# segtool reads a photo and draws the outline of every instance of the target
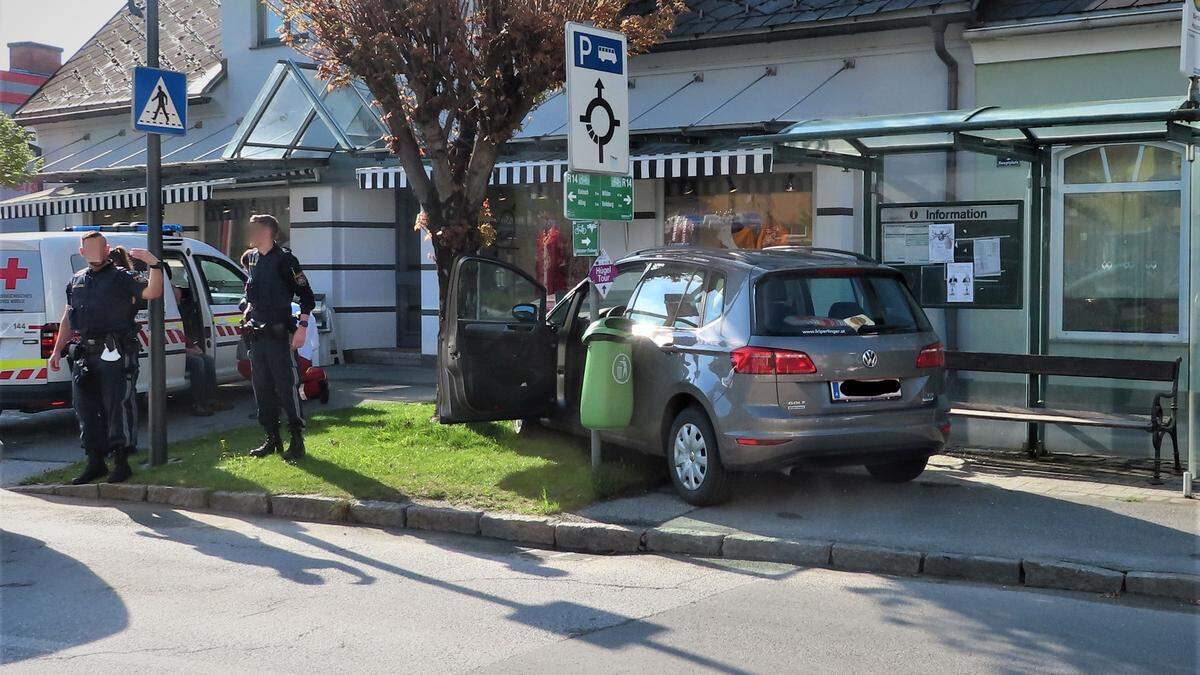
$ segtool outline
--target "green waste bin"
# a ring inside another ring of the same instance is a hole
[[[587,349],[580,402],[580,423],[588,429],[615,429],[629,426],[633,409],[632,363],[630,341],[631,321],[620,317],[607,317],[591,324],[585,331],[582,339]]]

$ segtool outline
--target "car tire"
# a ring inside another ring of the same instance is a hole
[[[874,478],[884,482],[895,483],[909,482],[917,478],[926,468],[928,458],[923,456],[865,465],[868,471]]]
[[[676,490],[685,502],[698,506],[714,505],[726,501],[730,492],[730,477],[721,462],[716,435],[706,414],[697,407],[687,407],[676,416],[664,446],[668,472]]]

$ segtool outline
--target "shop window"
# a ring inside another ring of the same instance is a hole
[[[237,261],[247,247],[247,228],[249,217],[255,214],[263,213],[275,216],[280,224],[280,242],[288,241],[290,230],[290,202],[287,196],[232,199],[218,199],[205,201],[205,224],[203,234],[204,241]]]
[[[1057,337],[1144,341],[1180,340],[1184,337],[1186,322],[1184,291],[1186,272],[1187,232],[1183,205],[1186,198],[1180,153],[1168,146],[1121,144],[1078,151],[1064,155],[1054,225],[1054,326]]]
[[[727,249],[758,249],[780,245],[812,245],[812,173],[795,173],[714,177],[668,181],[665,202],[664,243]]]

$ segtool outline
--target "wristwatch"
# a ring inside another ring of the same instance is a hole
[[[300,320],[302,321],[298,321],[298,326],[306,328],[309,326],[309,322],[306,320]]]

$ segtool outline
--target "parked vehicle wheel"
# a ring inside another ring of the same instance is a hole
[[[716,504],[728,499],[730,486],[729,475],[721,463],[716,435],[706,414],[696,407],[688,407],[679,413],[666,440],[665,453],[671,478],[676,490],[687,503],[700,506]]]
[[[866,465],[868,472],[875,478],[881,481],[893,483],[909,482],[918,477],[925,469],[928,461],[928,457],[918,457]]]

